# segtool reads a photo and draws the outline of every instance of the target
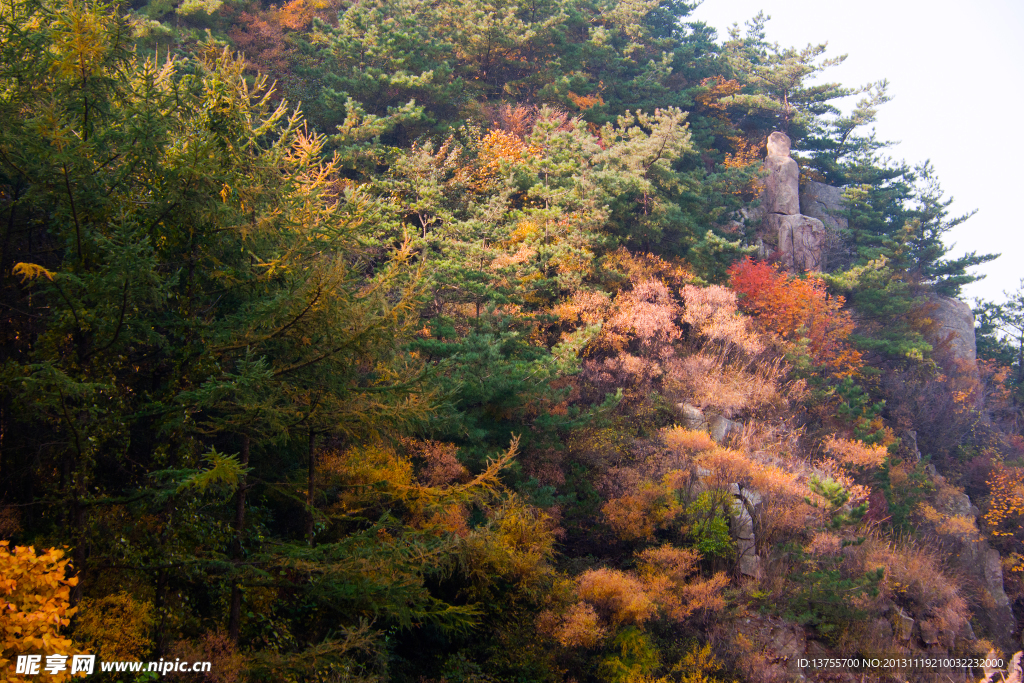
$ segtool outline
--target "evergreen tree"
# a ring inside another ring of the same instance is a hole
[[[827,44],[810,45],[802,49],[791,48],[785,49],[766,41],[765,23],[771,18],[761,13],[748,22],[745,36],[741,38],[738,26],[734,25],[730,31],[730,40],[723,45],[725,60],[734,75],[744,86],[744,91],[730,97],[730,105],[745,112],[746,121],[741,125],[745,128],[755,127],[766,135],[773,130],[781,130],[795,139],[801,139],[811,130],[817,117],[839,112],[829,101],[851,95],[855,92],[836,83],[808,84],[809,80],[818,73],[845,61],[846,55],[819,60],[827,48]]]
[[[373,264],[362,263],[356,243],[371,215],[370,200],[355,190],[338,192],[337,161],[322,156],[323,138],[306,130],[299,115],[273,105],[263,83],[248,84],[240,61],[213,49],[201,60],[157,65],[126,50],[124,26],[102,6],[24,4],[4,16],[5,83],[1,143],[5,207],[3,297],[7,319],[3,351],[3,496],[29,505],[28,528],[70,542],[80,586],[100,587],[112,567],[148,584],[159,614],[157,643],[194,633],[202,618],[215,618],[233,639],[256,637],[244,605],[253,591],[279,588],[301,596],[276,615],[295,638],[268,667],[309,666],[306,649],[331,662],[350,656],[370,635],[356,617],[378,615],[398,625],[425,620],[447,628],[466,627],[475,610],[438,601],[422,583],[457,554],[452,544],[420,528],[355,516],[311,550],[321,498],[317,490],[318,435],[354,445],[378,439],[424,419],[433,402],[419,361],[402,349],[420,300],[420,275],[402,249]],[[361,566],[384,559],[397,570],[369,588]],[[466,501],[494,488],[496,473],[510,457],[460,494]],[[111,535],[110,525],[119,517],[141,520],[129,530]]]

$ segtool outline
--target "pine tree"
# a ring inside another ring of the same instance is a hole
[[[730,105],[745,111],[749,121],[744,127],[754,126],[763,131],[781,130],[795,139],[803,138],[816,118],[825,114],[838,113],[831,100],[847,96],[855,92],[836,83],[810,85],[806,82],[815,74],[845,61],[846,55],[819,60],[827,49],[827,44],[809,45],[803,49],[791,48],[783,49],[777,44],[768,43],[765,38],[765,25],[770,17],[760,13],[747,23],[746,35],[741,39],[739,29],[735,24],[730,31],[730,40],[724,44],[725,59],[732,72],[745,86],[745,91],[730,97]]]

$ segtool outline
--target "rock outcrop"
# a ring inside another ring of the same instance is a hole
[[[976,349],[975,322],[972,310],[968,304],[957,299],[937,295],[933,295],[929,298],[929,302],[934,308],[930,316],[938,325],[937,337],[939,342],[948,338],[952,339],[950,348],[955,359],[968,361],[973,364],[976,360]]]
[[[702,411],[698,408],[688,403],[681,403],[677,405],[684,426],[688,429],[693,430],[701,430],[707,427],[707,421]]]
[[[820,271],[823,267],[823,250],[826,234],[820,220],[800,214],[792,215],[773,214],[766,215],[764,224],[768,233],[777,236],[779,260],[790,270],[807,271]]]
[[[848,228],[848,219],[839,215],[846,208],[842,196],[844,189],[814,181],[804,181],[800,187],[799,197],[801,212],[805,215],[820,220],[827,230],[840,231]]]
[[[756,490],[742,487],[737,483],[733,483],[728,486],[732,497],[730,529],[737,551],[737,569],[741,575],[755,577],[761,577],[761,561],[756,552],[756,540],[754,528],[754,517],[763,498]],[[681,423],[687,428],[693,430],[707,430],[714,441],[724,443],[729,436],[743,431],[743,424],[718,415],[707,418],[700,408],[688,403],[678,403],[677,407]],[[693,470],[698,479],[709,476],[711,471],[698,466]],[[700,484],[701,490],[705,486]]]
[[[985,676],[980,683],[995,683],[999,681],[1002,683],[1024,683],[1024,666],[1022,666],[1022,657],[1024,657],[1024,653],[1018,651],[1012,658],[1005,672],[1000,669],[985,667]],[[995,658],[995,652],[990,652],[985,659]]]
[[[759,577],[761,573],[760,558],[756,552],[756,541],[752,511],[748,507],[750,496],[744,496],[746,490],[740,488],[739,484],[734,483],[730,485],[730,492],[733,497],[733,508],[731,524],[731,531],[737,545],[738,569],[743,576]],[[753,492],[756,496],[756,500],[760,503],[760,495]]]
[[[710,435],[717,443],[724,443],[727,438],[733,434],[739,434],[743,428],[741,423],[726,418],[722,416],[714,416],[708,422]]]
[[[784,133],[774,132],[769,136],[767,144],[768,154],[764,164],[767,174],[765,180],[763,203],[767,214],[796,215],[800,213],[799,188],[799,169],[797,163],[790,155],[790,140]]]
[[[751,614],[735,620],[730,624],[732,637],[740,636],[748,646],[751,653],[751,661],[745,664],[757,667],[756,676],[750,680],[769,681],[795,681],[804,680],[805,676],[799,662],[806,654],[810,655],[807,635],[803,628],[778,618]]]
[[[743,429],[743,424],[720,415],[707,417],[701,409],[689,403],[680,403],[676,406],[683,426],[691,430],[706,430],[717,443],[724,443],[729,436],[740,434]]]
[[[764,239],[775,246],[779,260],[788,268],[794,270],[820,270],[824,267],[822,255],[827,233],[821,220],[801,213],[799,171],[796,161],[790,155],[790,139],[783,133],[776,131],[769,136],[767,144],[767,156],[763,165],[766,171],[762,194],[763,227]]]

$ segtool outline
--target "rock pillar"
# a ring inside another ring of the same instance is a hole
[[[767,147],[768,154],[763,165],[766,171],[762,196],[762,206],[766,212],[763,224],[766,237],[775,243],[779,260],[790,270],[818,271],[823,268],[822,256],[826,233],[821,220],[800,214],[799,168],[790,155],[790,139],[783,133],[777,131],[768,136]]]

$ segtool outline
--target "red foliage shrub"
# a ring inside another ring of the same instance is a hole
[[[845,300],[840,296],[828,296],[823,280],[811,274],[805,279],[795,278],[780,272],[777,267],[747,258],[729,268],[730,284],[741,297],[739,305],[744,312],[756,316],[760,325],[767,331],[773,332],[786,341],[795,342],[806,337],[810,355],[816,364],[823,366],[837,378],[857,374],[862,364],[861,354],[846,342],[855,326],[849,313],[842,310]]]

